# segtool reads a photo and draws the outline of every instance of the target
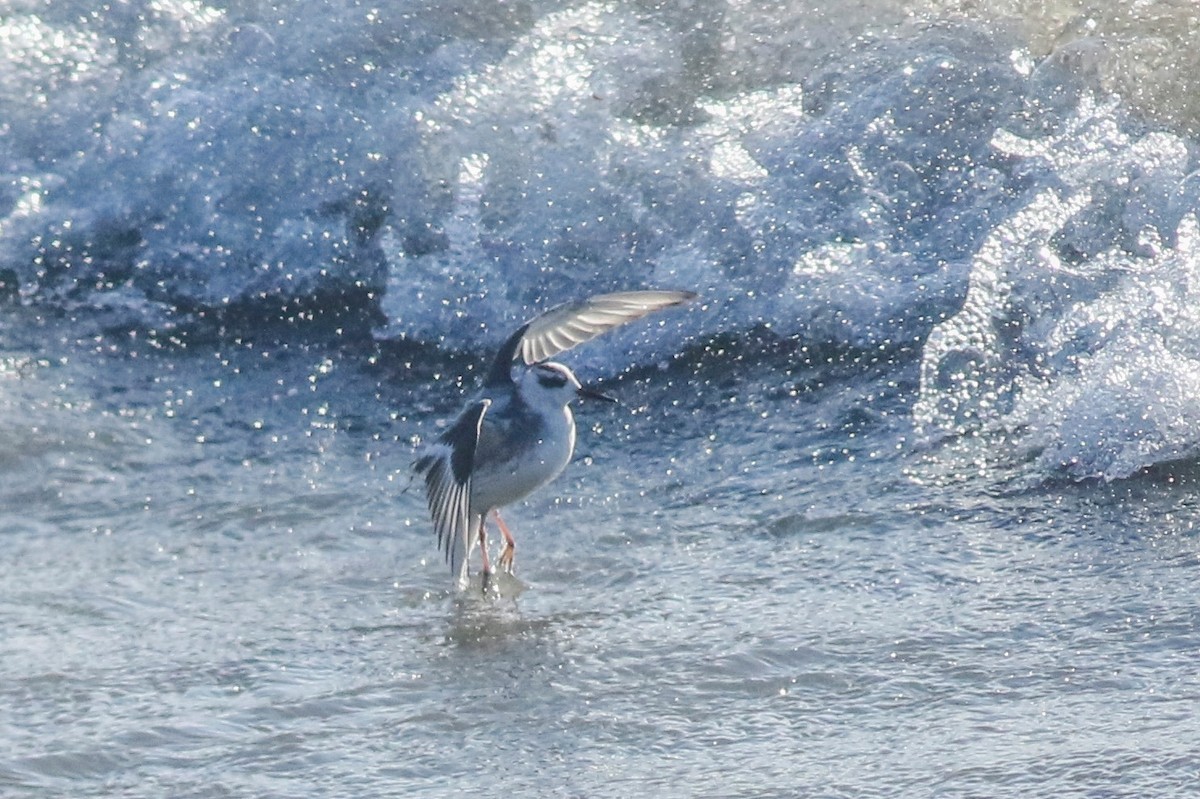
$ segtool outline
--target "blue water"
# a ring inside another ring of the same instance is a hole
[[[1200,432],[1200,231],[1190,89],[1163,64],[1188,62],[1186,8],[1087,16],[1070,4],[952,14],[947,3],[768,8],[720,4],[401,4],[379,8],[329,1],[289,5],[9,3],[0,18],[0,795],[25,796],[439,796],[498,791],[520,796],[1189,797],[1200,774],[1197,575]],[[497,600],[454,592],[409,470],[414,448],[457,411],[491,349],[518,323],[553,303],[599,291],[655,286],[698,290],[701,300],[592,342],[563,358],[623,403],[579,408],[578,456],[560,480],[505,514],[519,538],[518,577]]]

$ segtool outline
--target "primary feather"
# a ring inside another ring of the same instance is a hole
[[[471,518],[470,503],[475,456],[484,416],[491,402],[488,398],[470,404],[457,419],[415,463],[415,470],[424,476],[428,506],[438,541],[453,574],[457,575],[460,583],[465,583],[468,555],[478,536],[478,522]]]
[[[526,365],[542,362],[614,328],[643,317],[655,311],[684,303],[696,297],[691,291],[655,291],[622,292],[600,295],[552,308],[529,322],[520,340],[519,353]]]

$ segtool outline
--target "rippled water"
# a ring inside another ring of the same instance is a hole
[[[398,353],[337,342],[205,344],[162,350],[138,341],[72,341],[62,326],[25,319],[24,333],[11,330],[2,380],[3,641],[0,645],[0,784],[10,796],[285,796],[444,795],[503,790],[516,795],[626,796],[649,791],[672,796],[1189,796],[1195,784],[1197,733],[1196,470],[1186,466],[1107,486],[1075,483],[1014,490],[992,476],[945,478],[963,464],[906,444],[917,369],[914,360],[788,367],[791,360],[732,352],[617,382],[623,406],[582,408],[579,458],[558,483],[507,514],[519,537],[523,594],[496,600],[454,594],[427,527],[418,491],[403,493],[411,439],[457,405],[459,393],[446,379],[404,378]],[[14,341],[42,350],[29,361]]]
[[[0,797],[681,796],[1190,798],[1200,780],[1196,518],[1200,509],[1200,204],[1192,4],[928,0],[920,3],[552,2],[247,2],[16,0],[0,21]],[[520,540],[519,577],[498,599],[454,592],[408,470],[414,446],[456,413],[488,349],[537,309],[591,292],[650,287],[697,290],[700,301],[571,351],[569,362],[623,399],[621,407],[581,407],[578,457],[558,482],[505,514]]]

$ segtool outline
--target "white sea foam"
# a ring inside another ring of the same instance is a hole
[[[0,27],[7,54],[0,62],[0,271],[18,279],[24,301],[62,307],[98,323],[161,327],[192,313],[235,304],[276,308],[283,301],[352,289],[377,298],[386,319],[376,333],[476,352],[549,304],[594,292],[649,286],[697,289],[701,303],[593,344],[577,355],[598,371],[617,372],[631,359],[651,364],[712,335],[768,335],[843,349],[886,353],[922,349],[922,382],[913,420],[929,440],[1006,429],[1049,472],[1119,478],[1149,463],[1196,454],[1189,397],[1194,219],[1200,200],[1188,142],[1179,134],[1148,130],[1121,103],[1066,72],[1070,52],[1044,58],[983,24],[905,26],[886,2],[840,22],[824,10],[743,5],[582,3],[472,6],[462,14],[437,14],[421,3],[368,10],[351,2],[302,2],[285,15],[255,6],[214,10],[201,3],[155,1],[126,14],[93,15],[84,4],[12,13]],[[1119,391],[1121,376],[1137,373],[1138,386]]]
[[[1048,137],[1025,139],[1001,132],[996,146],[1057,179],[1061,188],[1034,195],[1027,205],[994,230],[972,261],[970,287],[961,310],[932,330],[923,352],[921,393],[913,417],[927,436],[975,434],[1002,435],[1006,447],[985,459],[1008,459],[1016,452],[1028,457],[1037,475],[1112,479],[1126,477],[1154,464],[1200,456],[1200,415],[1193,402],[1200,384],[1199,258],[1194,199],[1188,195],[1186,142],[1165,133],[1138,134],[1125,125],[1115,103],[1097,104],[1086,97],[1074,116]]]

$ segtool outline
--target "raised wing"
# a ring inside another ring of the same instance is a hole
[[[483,418],[492,401],[483,399],[469,405],[457,419],[415,463],[414,469],[424,477],[428,505],[439,544],[460,587],[464,587],[467,580],[467,558],[478,534],[478,524],[473,522],[470,512],[471,486],[475,455]]]
[[[643,317],[655,311],[682,304],[696,297],[693,292],[673,291],[634,291],[600,295],[587,299],[558,306],[540,315],[530,322],[521,340],[519,352],[526,365],[541,362],[614,328]]]
[[[616,327],[641,318],[655,311],[685,303],[697,297],[696,293],[685,291],[655,291],[621,292],[601,295],[561,305],[549,310],[517,329],[499,350],[485,381],[487,385],[511,383],[511,363],[518,354],[527,365],[541,362]]]

